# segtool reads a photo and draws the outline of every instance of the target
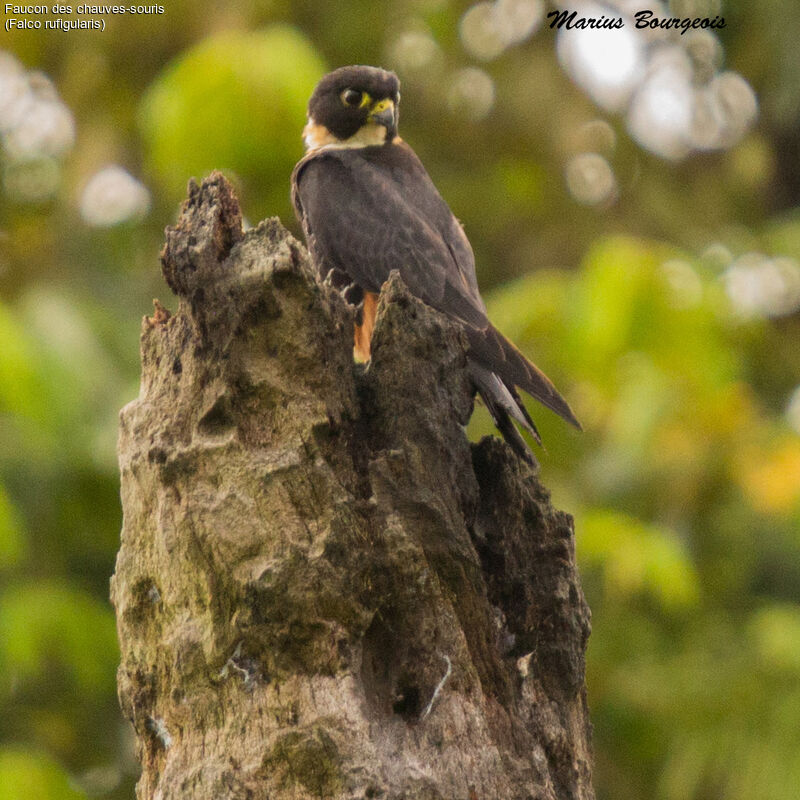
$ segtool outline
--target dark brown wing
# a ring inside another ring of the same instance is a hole
[[[397,269],[411,292],[430,305],[479,328],[488,325],[485,308],[478,292],[472,253],[460,227],[410,148],[399,144],[382,147],[324,150],[299,164],[294,177],[294,199],[314,259],[324,273],[333,268],[344,272],[365,290],[378,292],[392,270]]]
[[[462,322],[469,340],[473,377],[501,431],[519,453],[519,446],[506,431],[512,429],[509,414],[538,438],[536,430],[515,389],[519,387],[579,428],[577,419],[551,382],[490,324],[478,289],[472,250],[461,226],[439,194],[418,158],[406,144],[362,148],[323,150],[299,162],[293,175],[293,197],[312,255],[324,276],[331,269],[340,270],[367,291],[378,292],[392,270],[397,269],[412,293],[435,308]]]

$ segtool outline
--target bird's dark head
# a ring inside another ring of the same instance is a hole
[[[357,147],[382,144],[392,141],[397,134],[399,99],[399,80],[394,73],[372,66],[348,66],[336,70],[323,77],[315,88],[308,105],[308,123],[304,131],[304,136],[307,147],[313,149],[326,145]]]

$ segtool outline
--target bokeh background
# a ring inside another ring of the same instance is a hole
[[[619,800],[795,800],[800,784],[800,47],[800,9],[795,0],[690,0],[569,5],[588,16],[651,8],[660,16],[725,16],[722,30],[676,31],[550,31],[543,0],[394,0],[241,0],[225,3],[164,0],[164,14],[106,17],[106,31],[15,31],[0,38],[0,764],[0,799],[131,798],[137,770],[130,733],[115,704],[117,649],[108,592],[121,521],[115,449],[117,410],[137,395],[139,322],[156,296],[171,304],[157,262],[164,226],[174,221],[188,179],[219,167],[236,182],[248,222],[277,214],[297,233],[288,198],[289,171],[300,155],[306,98],[324,70],[349,63],[379,64],[397,70],[403,82],[401,128],[468,231],[477,256],[479,279],[495,323],[547,371],[573,404],[587,431],[575,434],[546,410],[532,408],[546,443],[541,473],[557,504],[576,515],[578,556],[594,617],[587,676],[595,732],[597,797]],[[470,427],[476,437],[493,429],[480,408]]]

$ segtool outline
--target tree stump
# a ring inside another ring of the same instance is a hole
[[[178,225],[169,229],[162,257],[165,278],[180,300],[174,316],[160,306],[143,322],[141,395],[121,412],[119,451],[124,522],[112,589],[122,656],[117,680],[122,708],[134,726],[142,772],[136,793],[140,800],[310,798],[409,800],[584,800],[592,799],[590,725],[584,686],[584,653],[591,624],[575,565],[572,517],[552,508],[534,470],[519,461],[498,437],[471,444],[463,431],[474,404],[460,328],[410,295],[395,274],[382,289],[369,365],[352,362],[353,311],[332,291],[317,283],[305,251],[274,218],[243,234],[238,204],[226,180],[216,172],[199,187],[192,182]]]

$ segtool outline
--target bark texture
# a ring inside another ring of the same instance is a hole
[[[304,249],[273,219],[243,234],[238,204],[223,176],[213,175],[200,186],[192,184],[178,225],[168,230],[162,270],[180,300],[174,316],[160,306],[143,322],[141,395],[121,412],[120,455],[124,525],[112,590],[122,654],[118,677],[121,706],[135,728],[143,771],[137,790],[139,800],[331,798],[401,800],[587,800],[592,797],[589,724],[583,680],[589,615],[576,571],[572,519],[554,508],[535,474],[496,437],[470,445],[463,430],[473,407],[462,336],[457,327],[410,295],[395,275],[382,291],[368,367],[352,363],[352,312],[337,295],[316,283]]]

